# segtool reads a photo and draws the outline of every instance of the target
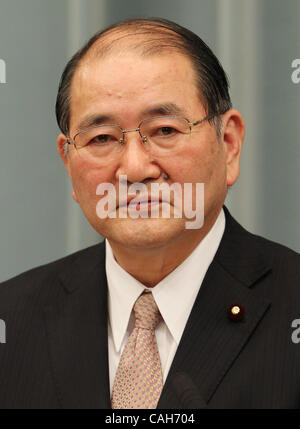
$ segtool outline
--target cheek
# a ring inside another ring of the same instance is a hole
[[[209,183],[212,179],[215,173],[216,167],[221,165],[221,154],[216,142],[204,146],[205,142],[197,146],[193,145],[186,150],[178,153],[165,163],[166,171],[170,172],[170,175],[173,181],[184,183]]]
[[[80,163],[75,163],[72,165],[71,172],[73,188],[79,200],[79,203],[86,201],[93,201],[97,199],[96,190],[99,184],[106,182],[112,182],[109,172],[110,169],[104,168],[98,168],[88,162],[80,161]]]

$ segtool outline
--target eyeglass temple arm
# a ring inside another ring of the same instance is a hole
[[[208,115],[202,119],[188,124],[191,126],[195,126],[198,125],[207,120],[209,120],[215,117],[216,116],[218,115],[216,114],[210,114],[212,115]]]

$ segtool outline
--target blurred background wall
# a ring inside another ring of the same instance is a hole
[[[4,83],[0,83],[0,207],[1,211],[0,234],[0,282],[32,267],[48,262],[95,243],[101,239],[90,226],[71,197],[71,188],[63,166],[56,152],[56,138],[58,131],[53,111],[59,79],[67,60],[94,32],[120,19],[157,16],[174,20],[198,34],[213,50],[220,59],[229,77],[234,106],[244,114],[247,130],[239,182],[229,192],[227,204],[233,215],[249,230],[300,251],[300,234],[299,221],[300,207],[299,178],[300,156],[300,85],[292,82],[292,61],[300,56],[300,36],[299,32],[300,0],[186,0],[0,0],[0,58],[6,66]]]

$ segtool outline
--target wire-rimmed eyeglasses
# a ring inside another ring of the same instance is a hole
[[[125,143],[125,133],[139,132],[142,141],[146,150],[150,151],[152,155],[157,156],[168,155],[175,150],[180,149],[184,143],[184,136],[191,134],[192,128],[216,116],[215,115],[209,115],[195,122],[191,122],[187,119],[181,116],[173,115],[156,116],[142,120],[137,128],[126,130],[115,124],[107,124],[95,125],[79,131],[72,139],[68,139],[67,143],[73,145],[81,155],[104,159],[112,158],[121,151]]]

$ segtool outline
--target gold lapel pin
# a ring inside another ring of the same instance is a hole
[[[233,321],[239,321],[243,320],[245,313],[244,307],[240,304],[234,304],[230,306],[228,310],[228,314],[229,318]]]

